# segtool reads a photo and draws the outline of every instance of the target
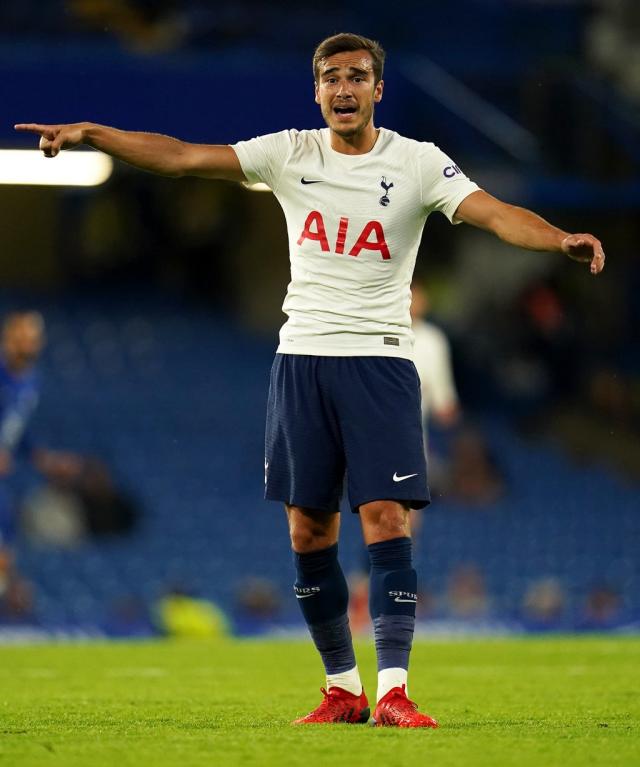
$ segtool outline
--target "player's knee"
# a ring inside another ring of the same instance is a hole
[[[333,522],[332,515],[320,514],[288,506],[289,530],[292,548],[297,553],[307,553],[324,549],[336,543],[337,539],[337,531]]]
[[[408,508],[395,501],[375,501],[361,506],[360,513],[367,543],[372,543],[411,536]]]
[[[296,553],[307,553],[320,550],[328,547],[333,544],[326,535],[319,531],[311,529],[303,529],[297,527],[290,530],[290,536],[292,548]]]

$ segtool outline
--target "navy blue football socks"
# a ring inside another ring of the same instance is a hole
[[[347,613],[349,593],[346,581],[338,560],[338,545],[334,544],[328,548],[314,552],[302,554],[294,553],[294,559],[297,575],[294,590],[314,642],[322,658],[327,675],[339,674],[354,668],[356,664]]]
[[[417,575],[412,566],[412,542],[408,536],[368,545],[371,566],[370,581],[370,611],[373,622],[378,665],[378,671],[390,668],[408,669],[414,631],[417,596]]]

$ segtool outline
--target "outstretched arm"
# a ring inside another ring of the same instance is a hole
[[[590,264],[590,270],[593,275],[600,273],[604,267],[605,257],[601,242],[591,234],[570,234],[555,227],[537,215],[528,210],[502,202],[483,191],[475,191],[462,201],[456,212],[455,217],[460,220],[493,233],[505,242],[527,249],[539,251],[561,252],[574,260]]]
[[[40,135],[40,148],[47,157],[54,157],[62,150],[85,144],[141,169],[168,176],[192,175],[215,179],[224,179],[242,182],[246,180],[235,151],[229,145],[209,145],[188,143],[174,138],[158,134],[126,131],[90,123],[51,125],[29,123],[15,125],[16,130]]]

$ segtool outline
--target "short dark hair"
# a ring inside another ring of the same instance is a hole
[[[313,66],[314,80],[318,82],[320,62],[324,59],[341,52],[363,50],[370,53],[372,60],[372,66],[376,84],[382,79],[385,57],[385,51],[377,41],[358,35],[350,33],[339,33],[323,40],[317,47],[314,53],[312,62]]]

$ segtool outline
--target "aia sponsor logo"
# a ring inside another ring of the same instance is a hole
[[[391,256],[381,222],[375,220],[367,222],[357,237],[353,246],[348,250],[348,255],[356,257],[364,250],[379,252],[383,260],[389,260]],[[311,211],[306,218],[302,232],[297,241],[297,245],[302,245],[305,240],[317,242],[323,252],[330,252],[331,249],[323,215],[318,211]],[[345,245],[349,231],[349,217],[340,217],[333,252],[340,255],[345,253]]]

